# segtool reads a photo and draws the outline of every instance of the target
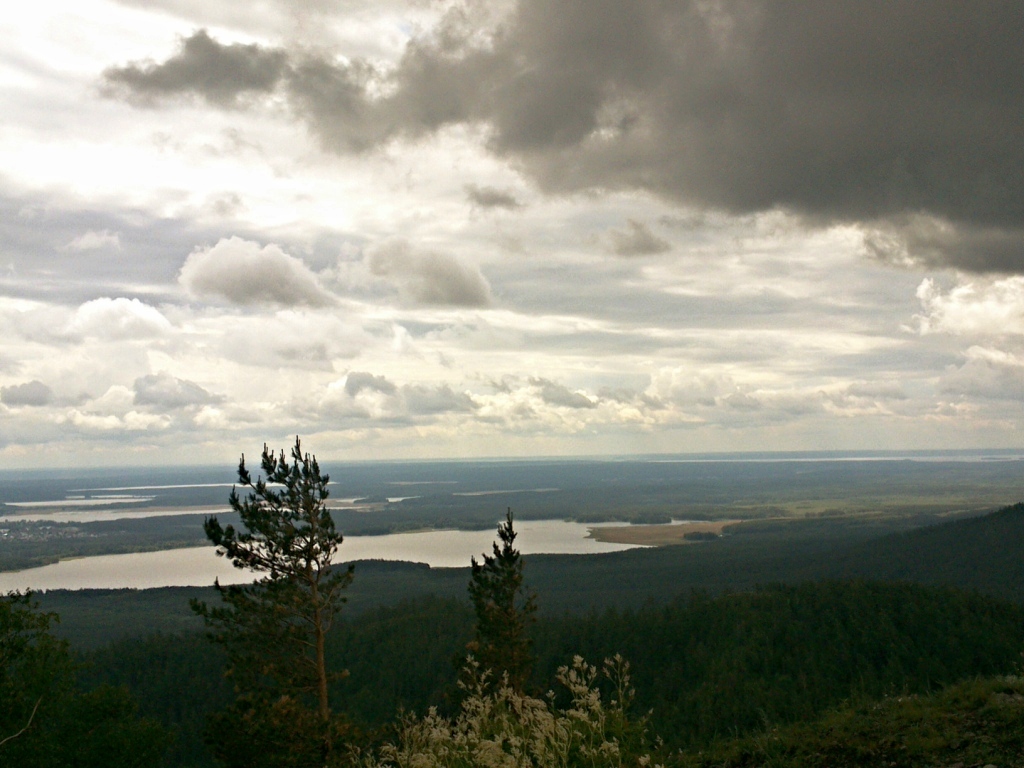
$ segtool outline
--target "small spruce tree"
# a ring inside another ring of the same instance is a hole
[[[514,543],[517,535],[513,526],[513,515],[509,507],[505,521],[496,530],[502,546],[494,542],[492,555],[483,555],[483,563],[471,558],[472,571],[469,591],[476,615],[475,638],[467,647],[482,669],[489,672],[493,683],[500,684],[505,675],[512,690],[522,692],[532,669],[531,641],[528,635],[529,627],[535,619],[536,595],[524,587],[522,558]]]

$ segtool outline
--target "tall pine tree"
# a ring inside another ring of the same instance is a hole
[[[344,720],[331,711],[328,684],[344,674],[332,673],[325,662],[326,635],[346,599],[343,592],[353,578],[353,568],[332,568],[332,561],[344,538],[336,529],[326,503],[329,477],[321,472],[315,457],[304,453],[297,437],[289,459],[264,447],[260,465],[266,478],[251,479],[243,455],[238,468],[238,484],[250,491],[243,499],[233,487],[229,500],[232,509],[239,514],[244,530],[222,525],[214,516],[203,523],[207,536],[236,567],[264,574],[253,585],[216,586],[224,602],[215,608],[194,600],[191,607],[204,618],[214,640],[223,644],[228,652],[229,673],[239,695],[234,705],[214,718],[209,737],[216,756],[230,766],[306,766],[331,763],[333,748],[345,729]]]

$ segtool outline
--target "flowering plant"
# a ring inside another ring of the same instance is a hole
[[[560,667],[556,680],[567,689],[571,701],[566,708],[559,708],[553,691],[543,700],[516,691],[505,678],[500,686],[488,685],[487,673],[470,657],[462,685],[467,694],[459,714],[453,718],[441,717],[433,707],[422,719],[412,716],[402,719],[396,744],[385,745],[378,757],[365,761],[366,768],[566,768],[582,766],[589,768],[616,768],[651,765],[651,758],[646,752],[646,717],[631,721],[626,711],[635,693],[629,683],[628,664],[619,655],[605,661],[603,673],[611,681],[614,693],[606,704],[597,686],[598,670],[576,655],[571,666]]]

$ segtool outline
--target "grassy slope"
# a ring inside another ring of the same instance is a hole
[[[930,695],[892,697],[837,709],[814,722],[767,730],[756,735],[719,744],[714,749],[677,755],[670,763],[687,768],[751,768],[755,766],[776,766],[780,768],[858,768],[862,766],[887,766],[891,768],[922,768],[934,766],[1016,766],[1024,764],[1024,679],[1016,676],[968,680]]]

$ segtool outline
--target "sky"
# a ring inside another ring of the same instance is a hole
[[[305,448],[330,460],[593,455],[743,451],[1024,448],[1024,5],[1018,2],[765,0],[50,0],[13,6],[0,17],[0,465],[8,468],[224,463],[302,437]]]

